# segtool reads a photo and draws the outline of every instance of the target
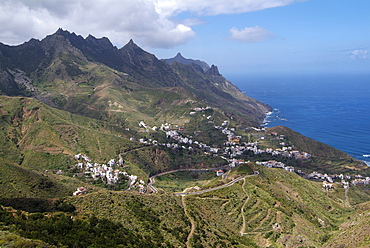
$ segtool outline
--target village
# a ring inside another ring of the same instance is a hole
[[[235,128],[229,128],[229,121],[225,120],[221,125],[216,125],[213,127],[227,137],[223,147],[214,147],[188,137],[181,135],[185,128],[165,123],[159,127],[155,126],[151,127],[143,121],[138,122],[139,127],[148,130],[164,132],[167,138],[171,142],[161,143],[156,140],[140,138],[137,141],[148,146],[162,146],[167,148],[188,150],[189,151],[200,150],[206,155],[216,157],[218,156],[228,162],[228,166],[231,168],[250,162],[239,158],[247,151],[251,152],[255,155],[265,153],[271,155],[271,159],[275,156],[281,156],[298,160],[307,160],[311,158],[311,154],[303,151],[295,150],[285,142],[285,136],[274,133],[271,134],[275,140],[279,140],[281,148],[265,148],[263,149],[259,147],[259,140],[262,141],[267,138],[263,135],[258,135],[258,140],[251,142],[241,142],[243,137],[235,134]],[[100,179],[107,184],[116,184],[121,180],[127,180],[127,190],[136,189],[141,193],[147,192],[146,183],[142,180],[138,180],[138,176],[130,175],[126,172],[119,169],[118,168],[123,166],[123,161],[120,154],[118,161],[111,159],[105,164],[92,163],[86,155],[78,154],[74,158],[79,161],[75,166],[80,170],[84,172],[84,176],[96,180]],[[349,179],[353,185],[361,185],[370,184],[370,178],[357,175],[353,178],[350,176],[321,174],[317,172],[307,174],[299,170],[297,172],[293,166],[287,166],[283,163],[272,159],[268,161],[254,161],[258,164],[270,168],[279,168],[290,172],[294,172],[307,179],[322,181],[324,189],[333,189],[335,184],[347,188],[349,187]],[[194,115],[200,112],[210,109],[209,107],[193,109],[190,115]],[[82,186],[73,194],[77,195],[86,193],[86,189]],[[258,133],[265,131],[265,128],[261,128],[249,127]],[[225,170],[215,170],[216,176],[220,176],[224,174]],[[209,120],[213,117],[202,115]],[[136,141],[136,139],[131,136],[130,141]]]
[[[127,190],[130,190],[132,188],[138,188],[140,193],[145,193],[146,191],[145,182],[142,180],[138,180],[138,177],[135,175],[130,175],[126,172],[118,169],[113,169],[116,167],[123,167],[123,161],[121,156],[117,163],[116,159],[111,159],[105,164],[92,163],[90,157],[89,159],[86,155],[78,154],[74,156],[78,162],[75,167],[83,171],[84,178],[91,178],[94,180],[100,179],[107,184],[115,184],[122,180],[127,180]],[[79,187],[72,195],[79,195],[87,193],[87,189],[84,187]]]

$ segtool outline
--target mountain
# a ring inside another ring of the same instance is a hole
[[[174,58],[164,59],[161,60],[171,65],[172,64],[176,62],[177,63],[185,64],[188,65],[192,65],[192,64],[200,66],[200,67],[204,73],[210,69],[210,66],[205,62],[200,60],[196,60],[184,58],[181,54],[182,53],[178,53]]]
[[[334,148],[306,137],[286,127],[262,128],[260,124],[270,107],[245,95],[234,85],[223,77],[215,65],[203,69],[197,61],[183,58],[180,53],[171,61],[162,61],[142,49],[132,39],[122,48],[115,47],[107,38],[83,37],[60,28],[56,33],[39,40],[33,39],[18,46],[0,45],[0,246],[9,247],[253,247],[342,247],[366,246],[368,224],[362,216],[368,216],[370,170],[365,164]]]
[[[218,73],[214,66],[205,72],[191,65],[179,64],[169,65],[137,46],[131,39],[127,45],[119,49],[112,45],[107,38],[98,39],[90,35],[85,39],[78,35],[61,29],[40,41],[33,39],[19,46],[8,46],[0,43],[0,92],[12,96],[31,96],[57,108],[95,118],[111,121],[118,119],[125,119],[129,125],[143,119],[154,123],[154,119],[165,120],[180,119],[180,114],[172,117],[173,113],[178,112],[177,108],[181,108],[181,112],[191,108],[211,106],[222,115],[230,117],[247,125],[257,125],[263,120],[265,113],[271,109],[269,106],[246,96]],[[151,101],[150,109],[145,112],[140,108]],[[109,102],[113,103],[121,109],[113,109]]]

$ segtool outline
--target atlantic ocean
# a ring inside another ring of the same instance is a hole
[[[370,74],[346,74],[289,75],[277,74],[279,75],[227,75],[226,77],[237,86],[247,95],[270,105],[275,110],[265,119],[265,127],[271,127],[281,125],[286,126],[306,136],[334,147],[347,153],[357,159],[365,162],[370,166]]]

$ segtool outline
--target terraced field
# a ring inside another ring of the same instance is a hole
[[[353,210],[346,202],[343,189],[338,189],[331,191],[325,191],[319,183],[308,181],[295,174],[279,169],[270,169],[254,165],[260,172],[259,176],[239,177],[241,179],[226,187],[220,188],[216,187],[212,190],[206,191],[196,191],[192,194],[178,194],[182,199],[182,205],[190,223],[187,241],[187,247],[196,247],[207,243],[206,247],[221,247],[231,236],[235,237],[235,243],[240,243],[261,246],[288,244],[292,247],[301,245],[306,246],[321,246],[326,239],[330,236]],[[352,189],[352,198],[358,194],[357,189]],[[235,172],[231,171],[230,175],[235,176]],[[331,211],[321,211],[326,208]]]

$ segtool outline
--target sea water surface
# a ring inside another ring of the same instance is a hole
[[[273,113],[266,118],[266,127],[271,127],[279,125],[284,125],[306,136],[332,146],[345,152],[357,159],[364,161],[370,166],[370,73],[366,75],[364,74],[299,75],[231,75],[226,77],[247,95],[268,104],[274,109]]]

